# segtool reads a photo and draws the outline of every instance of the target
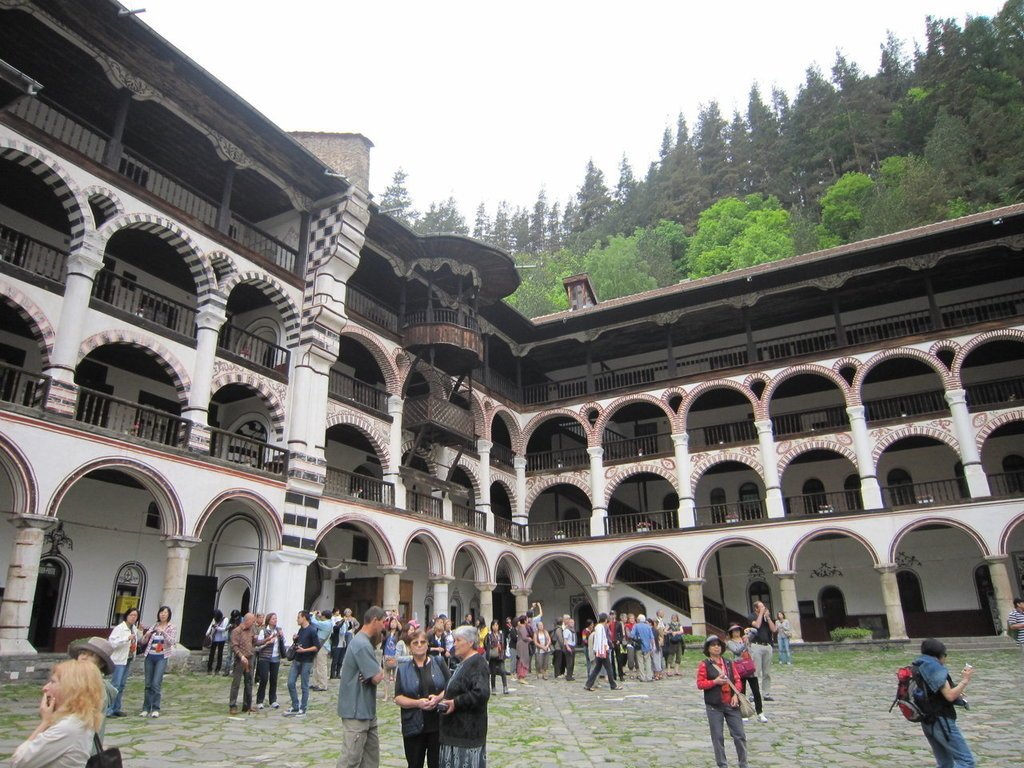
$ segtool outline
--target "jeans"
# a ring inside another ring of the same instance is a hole
[[[340,677],[340,673],[344,658],[347,646],[334,646],[331,651],[331,657],[330,678],[335,679]]]
[[[258,687],[256,699],[258,704],[263,704],[268,682],[269,680],[269,704],[274,704],[277,700],[277,686],[279,671],[281,664],[280,659],[274,660],[267,658],[260,658],[257,665]]]
[[[106,713],[109,716],[121,711],[123,694],[129,674],[130,669],[130,665],[127,663],[122,665],[115,665],[111,680],[111,684],[115,687],[117,692],[114,700],[111,704]]]
[[[145,689],[143,711],[148,712],[159,711],[161,707],[161,695],[162,681],[167,664],[167,658],[160,654],[150,654],[145,657]]]
[[[940,717],[933,723],[922,723],[922,729],[936,760],[936,768],[974,768],[975,764],[974,757],[962,734],[959,729],[955,720]]]
[[[594,657],[592,669],[588,676],[585,687],[589,689],[592,688],[601,670],[604,669],[607,673],[611,689],[615,690],[617,687],[615,683],[615,679],[611,664],[610,652],[608,657]]]
[[[738,708],[730,706],[716,706],[706,705],[706,709],[714,752],[716,765],[720,768],[727,768],[727,758],[725,749],[723,724],[727,724],[734,743],[740,768],[748,768],[747,750],[745,732],[741,716]]]
[[[290,696],[292,710],[296,710],[305,711],[308,705],[309,691],[309,681],[313,660],[312,659],[302,661],[296,660],[292,662],[287,685]],[[301,707],[296,690],[296,681],[301,677],[302,694]]]
[[[785,664],[792,662],[792,658],[790,646],[790,638],[780,634],[778,637],[779,663]]]

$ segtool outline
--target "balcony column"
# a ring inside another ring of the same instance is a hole
[[[984,558],[988,565],[993,586],[999,619],[998,622],[1000,635],[1006,635],[1008,630],[1006,618],[1013,605],[1015,597],[1008,570],[1009,560],[1008,555],[992,555]]]
[[[687,586],[690,605],[690,616],[693,627],[693,634],[702,636],[707,634],[707,627],[705,615],[703,587],[705,580],[698,578],[692,578],[690,579],[684,579],[683,583]]]
[[[494,583],[479,582],[474,584],[478,591],[479,595],[479,618],[483,618],[487,623],[488,627],[495,618],[493,604],[493,592],[496,587]]]
[[[771,419],[755,420],[755,426],[758,433],[758,439],[766,489],[766,509],[768,518],[783,518],[785,513],[781,490],[781,484],[779,475]]]
[[[123,153],[123,136],[132,99],[132,91],[127,88],[121,88],[117,95],[117,102],[113,125],[101,161],[103,165],[116,171],[118,170]]]
[[[402,566],[379,566],[378,569],[383,575],[383,583],[382,606],[384,610],[398,611],[400,600],[400,575],[406,571],[406,567]]]
[[[972,498],[981,498],[992,496],[974,436],[966,400],[966,392],[963,388],[946,391],[945,398],[951,410],[954,432],[958,440],[960,456],[969,493]]]
[[[390,462],[388,466],[384,468],[384,480],[393,484],[394,488],[394,506],[399,509],[405,509],[407,501],[406,490],[400,474],[398,470],[402,460],[402,441],[403,431],[402,422],[404,402],[400,396],[390,395],[387,399],[388,414],[392,419],[389,431],[389,444]]]
[[[604,583],[592,584],[596,597],[596,612],[598,616],[603,613],[607,615],[610,611],[610,591],[611,585]]]
[[[449,601],[449,585],[452,580],[450,577],[439,576],[428,580],[432,586],[433,606],[434,617],[429,617],[431,621],[439,615],[442,614],[448,615],[450,610]],[[456,621],[459,617],[448,617]]]
[[[861,498],[866,509],[882,509],[884,505],[874,463],[872,459],[872,448],[866,422],[866,410],[864,406],[851,406],[846,409],[848,415],[857,461],[857,467],[861,482]]]
[[[316,551],[284,546],[280,550],[269,552],[266,557],[268,567],[267,586],[264,599],[261,603],[263,612],[277,612],[280,626],[282,626],[289,637],[298,629],[296,618],[299,611],[305,609],[304,600],[305,586],[308,568],[316,559]]]
[[[289,453],[288,490],[315,496],[321,495],[326,481],[326,464],[324,456],[325,430],[327,414],[329,370],[337,358],[337,346],[328,350],[318,344],[304,343],[293,352],[295,363],[293,367],[289,390],[289,411],[287,445]]]
[[[607,505],[604,500],[605,492],[603,460],[604,449],[598,445],[586,448],[590,459],[590,479],[592,506],[590,529],[590,537],[606,535],[607,515]]]
[[[527,486],[526,477],[527,462],[525,458],[520,456],[515,456],[513,462],[516,478],[516,491],[515,508],[513,514],[513,522],[523,525],[528,525],[528,511],[526,507]]]
[[[188,405],[182,415],[196,425],[207,426],[209,406],[212,390],[212,380],[220,330],[226,321],[226,298],[220,295],[216,295],[200,307],[196,317],[197,333],[197,348]]]
[[[12,546],[5,584],[6,588],[0,608],[0,656],[37,653],[35,649],[29,642],[28,637],[45,535],[47,530],[58,522],[56,518],[37,515],[17,515],[8,520],[17,530]]]
[[[225,165],[220,204],[218,208],[216,222],[216,229],[224,234],[228,234],[230,229],[232,213],[231,206],[233,183],[236,167],[233,162],[227,161]]]
[[[480,494],[476,502],[476,506],[479,511],[484,513],[485,519],[485,530],[489,533],[495,533],[494,517],[491,507],[491,498],[490,494],[491,478],[490,451],[493,445],[492,441],[481,439],[477,439],[477,450],[479,457],[479,472]]]
[[[889,563],[874,567],[880,575],[881,583],[889,630],[889,639],[896,640],[908,640],[896,574],[897,564]]]
[[[531,590],[524,588],[512,589],[511,591],[515,598],[515,605],[516,617],[521,616],[526,614],[529,609],[529,598],[531,594]]]
[[[695,500],[693,494],[691,482],[691,461],[688,449],[689,434],[685,432],[671,435],[676,466],[677,484],[679,500],[678,517],[678,527],[683,528],[691,528],[696,526],[695,511]]]
[[[454,518],[453,513],[452,501],[450,495],[446,493],[441,494],[442,520],[448,522],[452,522]]]
[[[796,571],[777,571],[773,574],[778,577],[782,607],[786,617],[790,622],[792,634],[791,643],[798,644],[803,643],[796,586]]]
[[[167,553],[161,604],[171,607],[172,618],[176,620],[179,626],[182,616],[191,548],[200,543],[200,539],[186,536],[166,536],[161,538],[167,547]]]

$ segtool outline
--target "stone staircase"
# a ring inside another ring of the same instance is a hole
[[[953,637],[938,638],[946,645],[948,651],[961,654],[973,651],[1016,650],[1019,646],[1007,635],[995,636]]]

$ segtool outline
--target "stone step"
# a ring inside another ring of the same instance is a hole
[[[951,637],[939,638],[946,646],[948,651],[964,652],[974,650],[1013,650],[1017,648],[1017,644],[1007,635],[997,636]]]

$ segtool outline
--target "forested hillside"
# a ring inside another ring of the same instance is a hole
[[[531,318],[567,307],[561,278],[584,270],[589,273],[601,300],[832,246],[1021,201],[1024,184],[1024,0],[1009,0],[994,18],[970,18],[962,25],[954,20],[927,18],[922,48],[907,52],[905,42],[891,38],[881,42],[878,71],[865,73],[839,53],[828,73],[812,66],[791,100],[781,89],[765,93],[752,84],[746,111],[725,115],[715,101],[703,106],[692,127],[682,118],[662,136],[658,161],[638,176],[624,157],[613,180],[590,162],[575,198],[563,203],[547,200],[543,190],[531,207],[501,203],[493,213],[481,205],[471,226],[464,220],[454,199],[432,203],[424,213],[415,212],[399,170],[379,204],[420,232],[456,232],[480,238],[510,251],[522,265],[523,285],[508,301]]]

